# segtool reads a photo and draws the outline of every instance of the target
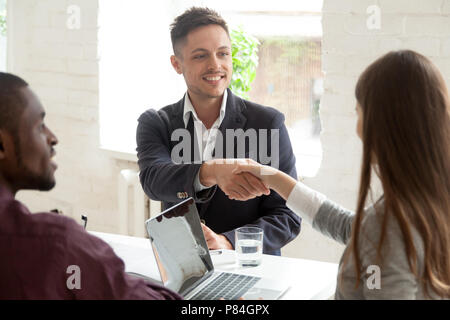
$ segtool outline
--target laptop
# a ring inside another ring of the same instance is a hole
[[[157,216],[145,221],[146,228],[150,239],[162,282],[164,286],[178,293],[188,300],[216,300],[222,298],[226,300],[233,300],[241,298],[252,300],[257,299],[274,300],[280,298],[290,287],[270,279],[237,274],[229,272],[223,272],[215,270],[207,244],[204,237],[197,208],[193,199],[189,198],[184,201],[166,210]]]

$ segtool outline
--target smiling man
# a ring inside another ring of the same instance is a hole
[[[287,208],[284,200],[276,193],[272,192],[259,180],[249,174],[233,175],[233,169],[237,166],[222,159],[247,158],[251,155],[257,155],[254,160],[261,162],[260,150],[271,151],[271,158],[276,159],[280,169],[296,179],[295,159],[282,114],[273,108],[262,106],[242,99],[234,95],[229,88],[233,70],[231,51],[231,42],[226,22],[214,10],[193,7],[177,17],[171,26],[171,37],[174,53],[170,58],[173,67],[177,73],[183,75],[188,90],[181,101],[158,110],[150,109],[140,116],[137,131],[137,147],[141,183],[145,192],[151,199],[162,201],[165,209],[188,197],[193,197],[197,205],[206,239],[210,249],[234,249],[234,229],[249,225],[261,227],[264,231],[263,253],[279,255],[282,247],[297,236],[300,231],[300,218]],[[172,153],[180,142],[174,135],[181,130],[187,132],[189,147],[182,150],[185,161],[177,162]],[[254,132],[255,141],[248,139],[242,132]],[[245,147],[244,152],[236,145],[240,143]],[[230,130],[238,134],[230,136],[226,135]],[[273,145],[272,137],[277,137]]]
[[[45,111],[39,100],[25,81],[14,75],[0,72],[0,299],[180,299],[180,296],[158,285],[145,282],[141,279],[133,278],[125,273],[123,261],[115,255],[111,247],[101,240],[89,234],[72,219],[52,213],[31,214],[27,208],[15,198],[17,191],[26,189],[45,191],[51,190],[55,185],[55,172],[57,165],[52,159],[55,154],[55,146],[59,141],[45,123]],[[76,277],[76,286],[72,285],[71,277]]]

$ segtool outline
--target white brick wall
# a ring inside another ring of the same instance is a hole
[[[323,9],[323,70],[326,74],[325,81],[325,93],[321,102],[321,115],[324,129],[321,138],[324,151],[321,169],[317,177],[305,182],[322,192],[335,201],[354,211],[357,197],[361,151],[361,144],[355,134],[356,118],[355,111],[354,86],[360,73],[379,56],[391,50],[407,48],[415,50],[429,57],[439,67],[449,86],[450,80],[450,0],[324,0]],[[304,225],[301,236],[284,249],[284,254],[337,262],[341,254],[343,247],[332,242],[315,232],[308,226]],[[369,30],[366,26],[366,19],[370,16],[365,12],[370,5],[378,5],[381,10],[381,30]],[[378,181],[374,187],[379,189]]]
[[[59,138],[59,144],[56,148],[59,167],[56,174],[57,186],[49,193],[31,192],[20,192],[19,197],[33,210],[38,211],[58,208],[79,221],[82,214],[88,214],[90,230],[118,232],[117,199],[117,176],[120,170],[126,167],[136,168],[136,164],[127,164],[119,163],[99,150],[98,79],[97,40],[97,25],[98,1],[64,0],[14,0],[12,4],[12,30],[14,31],[11,44],[14,49],[14,62],[12,72],[17,73],[26,79],[42,101],[47,112],[47,123]],[[81,10],[81,30],[68,30],[67,25],[67,9],[69,5],[78,5]]]
[[[117,201],[116,195],[118,174],[121,169],[137,166],[132,163],[118,162],[99,150],[98,94],[97,27],[98,0],[13,0],[11,14],[13,36],[9,39],[13,50],[12,71],[24,77],[41,98],[48,114],[47,122],[59,138],[57,161],[60,165],[56,175],[57,187],[49,193],[21,192],[18,197],[23,200],[34,210],[47,210],[55,207],[78,219],[82,213],[89,215],[89,226],[91,230],[118,232]],[[369,63],[382,54],[393,49],[412,48],[430,57],[438,66],[450,84],[450,0],[324,0],[323,11],[323,69],[326,74],[325,93],[321,103],[321,113],[324,130],[321,137],[324,151],[322,166],[317,177],[305,182],[351,210],[355,207],[358,185],[361,144],[355,134],[356,117],[355,112],[354,86],[359,75]],[[323,237],[304,223],[301,235],[283,250],[283,255],[337,262],[344,248]],[[366,26],[367,15],[366,10],[371,5],[379,5],[381,12],[381,30],[368,30]],[[69,30],[66,26],[68,5],[78,5],[81,10],[81,30]]]

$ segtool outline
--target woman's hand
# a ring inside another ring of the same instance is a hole
[[[233,171],[234,174],[241,174],[247,172],[251,174],[262,181],[270,189],[270,177],[278,173],[278,170],[269,166],[259,164],[259,163],[251,159],[243,159],[238,163],[236,167]]]
[[[286,200],[293,188],[298,181],[285,173],[270,166],[262,165],[251,159],[246,159],[239,162],[236,167],[233,171],[234,174],[238,175],[246,172],[251,174],[262,181],[267,187],[276,191],[282,198]]]
[[[248,163],[248,160],[244,159],[214,159],[205,162],[200,168],[199,177],[202,184],[208,187],[216,184],[230,199],[234,200],[245,201],[257,197],[270,194],[270,190],[260,179],[249,173],[243,171],[239,174],[233,174],[234,171],[240,163]]]

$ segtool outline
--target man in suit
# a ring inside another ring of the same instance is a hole
[[[176,72],[183,75],[187,86],[187,93],[180,101],[156,111],[151,108],[140,116],[137,131],[137,148],[141,183],[146,194],[152,199],[162,201],[165,209],[188,197],[193,197],[198,207],[204,233],[210,249],[234,249],[234,229],[244,226],[258,226],[264,230],[263,253],[280,255],[280,248],[299,235],[301,222],[300,218],[287,208],[283,199],[250,174],[237,175],[232,172],[236,165],[229,158],[252,158],[257,161],[272,165],[296,178],[295,160],[283,116],[279,111],[244,100],[234,95],[228,87],[231,81],[232,69],[231,43],[226,23],[214,10],[193,7],[178,17],[171,26],[171,35],[174,53],[170,60]],[[268,153],[271,159],[267,163]]]

